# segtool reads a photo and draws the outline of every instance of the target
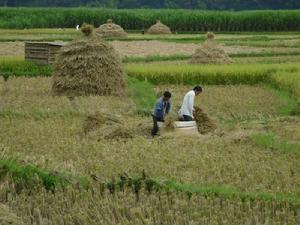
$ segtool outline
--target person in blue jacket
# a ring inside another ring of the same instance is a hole
[[[151,134],[153,136],[157,135],[158,131],[159,131],[158,122],[158,121],[163,122],[164,122],[165,113],[166,114],[168,114],[170,112],[171,108],[171,104],[170,99],[172,95],[171,94],[169,91],[165,91],[162,97],[159,98],[156,102],[154,106],[154,108],[152,112],[153,124],[153,128]]]

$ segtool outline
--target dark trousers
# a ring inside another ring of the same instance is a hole
[[[192,117],[187,115],[183,115],[183,121],[193,121],[193,118]]]
[[[157,135],[158,131],[159,131],[158,122],[159,121],[160,122],[164,122],[162,120],[152,115],[153,121],[153,128],[151,132],[152,137],[153,136]]]

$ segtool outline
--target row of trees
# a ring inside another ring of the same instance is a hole
[[[49,6],[54,7],[54,6],[63,7],[90,6],[93,6],[115,8],[177,8],[200,9],[230,10],[239,10],[262,9],[300,9],[300,0],[0,0],[0,6],[16,7],[18,6],[45,7]]]

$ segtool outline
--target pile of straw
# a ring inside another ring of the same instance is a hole
[[[95,137],[99,140],[104,139],[114,139],[129,138],[133,138],[134,136],[134,132],[126,128],[124,124],[121,119],[120,119],[115,116],[101,113],[99,113],[92,115],[88,116],[84,122],[83,128],[85,135],[87,135]]]
[[[170,34],[172,33],[169,27],[165,25],[158,20],[156,24],[152,25],[148,30],[147,33],[150,34]]]
[[[232,63],[232,61],[228,55],[222,48],[221,46],[217,44],[214,40],[216,36],[212,33],[210,31],[207,35],[207,41],[202,44],[200,48],[196,49],[196,50],[190,61],[190,63],[195,64],[228,64]]]
[[[194,115],[195,121],[196,121],[199,133],[204,134],[208,133],[213,132],[217,129],[217,126],[215,122],[210,118],[208,114],[204,112],[201,108],[197,107],[193,107],[195,108]]]
[[[78,96],[97,95],[106,96],[110,95],[117,96],[123,96],[126,92],[126,77],[122,67],[120,58],[112,46],[93,33],[91,26],[83,26],[82,30],[85,35],[83,38],[74,41],[62,47],[57,57],[54,70],[52,90],[54,95],[65,95],[70,97]]]
[[[107,38],[112,37],[127,37],[127,34],[122,27],[114,23],[113,22],[111,19],[109,19],[106,24],[101,25],[100,27],[96,29],[96,33],[103,37]]]

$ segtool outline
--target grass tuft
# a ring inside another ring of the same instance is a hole
[[[141,115],[150,115],[151,111],[151,110],[156,99],[155,97],[156,97],[153,85],[150,83],[146,81],[141,81],[137,79],[132,77],[128,77],[128,88],[129,94],[132,98],[136,104],[137,109],[136,109],[138,114]]]
[[[282,138],[278,137],[271,133],[259,133],[261,134],[256,134],[252,136],[252,139],[256,145],[273,150],[275,150],[289,153],[293,153],[300,156],[300,145],[296,143],[290,143],[289,141]]]

